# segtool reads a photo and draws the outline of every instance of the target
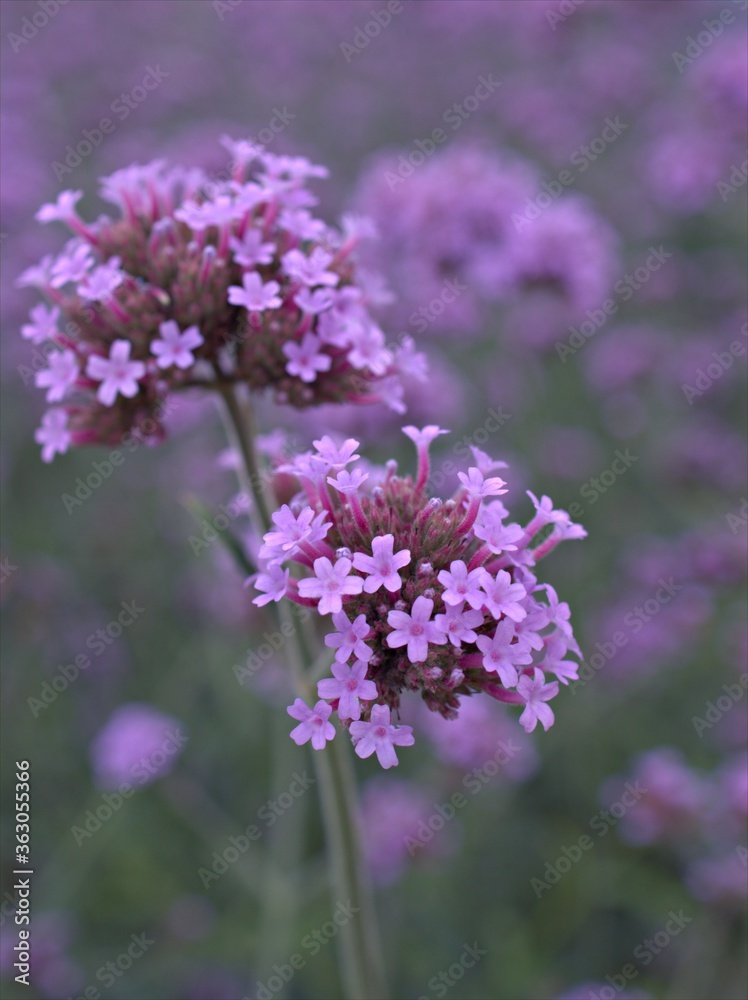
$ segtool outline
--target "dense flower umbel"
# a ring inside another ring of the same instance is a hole
[[[506,492],[503,480],[491,473],[506,466],[474,448],[475,466],[458,476],[462,484],[453,498],[445,502],[428,496],[429,444],[445,430],[431,426],[403,428],[419,449],[418,478],[396,476],[395,462],[389,464],[379,484],[368,490],[375,473],[362,470],[354,439],[338,447],[328,437],[315,442],[316,451],[301,455],[280,470],[297,476],[304,490],[297,501],[273,514],[275,530],[266,533],[260,553],[262,568],[255,581],[258,606],[287,597],[331,617],[334,630],[326,636],[326,645],[336,651],[332,677],[318,682],[318,701],[312,710],[298,698],[288,713],[300,722],[291,736],[320,750],[336,731],[329,721],[332,709],[351,734],[359,757],[375,754],[385,769],[397,763],[394,747],[413,743],[411,728],[392,724],[404,690],[419,691],[429,709],[455,719],[461,698],[482,691],[501,701],[524,707],[519,720],[526,731],[553,725],[554,715],[548,703],[562,685],[577,678],[577,663],[565,657],[580,654],[569,621],[569,609],[551,586],[537,582],[535,563],[564,539],[585,537],[586,532],[546,498],[530,495],[537,511],[526,528],[505,521],[509,514],[498,496]],[[296,580],[283,565],[290,560],[304,567],[305,575]]]
[[[37,436],[46,462],[73,443],[118,444],[126,432],[157,439],[163,435],[160,417],[164,398],[172,389],[218,381],[243,382],[255,390],[272,389],[280,401],[299,407],[326,402],[384,402],[402,413],[400,371],[424,373],[424,363],[408,338],[393,352],[367,309],[384,295],[378,285],[356,269],[352,253],[362,237],[372,235],[367,221],[348,216],[340,232],[314,217],[308,209],[318,202],[305,185],[309,178],[327,176],[327,171],[303,158],[272,155],[253,143],[223,139],[232,156],[233,178],[216,183],[200,170],[166,166],[164,160],[120,170],[102,181],[102,196],[120,209],[121,218],[103,217],[89,225],[76,213],[81,191],[66,191],[36,214],[40,222],[65,222],[75,234],[58,257],[47,257],[22,275],[18,283],[40,288],[52,305],[36,305],[21,335],[36,345],[52,341],[58,348],[35,381],[60,408],[47,413]]]

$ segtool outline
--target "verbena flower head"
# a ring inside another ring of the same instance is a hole
[[[358,272],[352,255],[361,238],[372,234],[364,219],[347,217],[341,231],[327,225],[309,211],[318,202],[307,186],[308,179],[328,174],[302,157],[274,156],[259,146],[223,138],[234,164],[231,179],[213,182],[202,170],[167,166],[164,161],[127,167],[102,180],[102,197],[120,210],[117,218],[104,215],[90,225],[76,211],[82,191],[66,191],[36,214],[40,223],[63,222],[74,232],[62,252],[25,271],[18,283],[40,289],[50,306],[35,305],[21,335],[35,345],[50,343],[58,348],[36,380],[59,411],[43,422],[44,461],[75,443],[117,444],[128,431],[153,441],[162,438],[163,399],[174,389],[239,381],[256,390],[272,390],[278,400],[299,408],[325,402],[383,402],[403,412],[399,369],[413,370],[412,342],[392,349],[368,310],[384,294],[371,277]]]
[[[324,643],[336,653],[331,677],[318,682],[318,702],[311,708],[298,699],[288,712],[301,723],[291,736],[320,750],[336,734],[329,717],[334,710],[343,727],[349,730],[359,757],[374,755],[385,769],[398,763],[395,748],[413,743],[412,728],[395,723],[403,691],[419,692],[428,707],[448,719],[456,718],[462,698],[481,692],[521,708],[520,722],[527,733],[555,722],[549,702],[558,694],[559,686],[577,678],[579,652],[569,621],[569,610],[551,586],[538,582],[535,564],[564,539],[585,537],[586,532],[546,497],[530,496],[537,511],[526,527],[501,523],[509,514],[498,497],[506,492],[504,480],[492,473],[506,467],[476,449],[476,465],[459,474],[460,488],[447,502],[428,496],[430,442],[443,432],[439,427],[403,428],[419,450],[417,477],[399,477],[392,462],[381,476],[374,468],[364,473],[352,438],[338,449],[328,438],[315,442],[317,451],[305,453],[278,469],[299,479],[303,492],[273,515],[274,529],[265,534],[254,602],[259,605],[286,598],[313,608],[332,625]],[[300,578],[289,572],[288,562],[303,567]]]

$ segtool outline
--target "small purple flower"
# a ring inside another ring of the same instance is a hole
[[[43,304],[38,304],[31,310],[30,315],[32,322],[21,327],[22,338],[30,340],[35,346],[48,340],[55,340],[59,334],[57,326],[60,315],[60,309],[56,307],[49,308]]]
[[[118,393],[128,398],[134,397],[139,391],[138,380],[144,377],[147,368],[142,361],[130,361],[131,343],[125,340],[115,340],[111,346],[109,359],[94,354],[88,358],[86,373],[89,377],[101,383],[97,390],[97,397],[102,404],[109,407],[113,404]]]
[[[272,601],[277,602],[284,597],[287,591],[290,573],[288,569],[283,570],[278,564],[271,564],[262,572],[258,574],[254,583],[255,589],[261,592],[261,596],[255,597],[252,603],[260,608]]]
[[[554,674],[560,683],[568,686],[569,680],[578,680],[578,664],[571,660],[564,660],[568,647],[562,636],[557,633],[548,638],[546,646],[546,655],[541,665],[543,670]]]
[[[350,559],[344,557],[337,560],[334,566],[326,556],[314,560],[315,577],[303,579],[299,583],[299,593],[304,598],[319,598],[318,610],[321,615],[342,612],[342,597],[360,594],[363,588],[363,581],[361,577],[351,576],[352,563]]]
[[[124,273],[121,268],[121,258],[114,256],[107,263],[95,268],[89,272],[83,282],[79,285],[78,293],[81,298],[91,301],[105,301],[124,280]]]
[[[324,436],[322,439],[312,441],[320,458],[328,464],[332,469],[341,469],[362,457],[356,451],[360,443],[353,438],[345,440],[339,447],[329,436]]]
[[[460,605],[466,601],[472,608],[477,609],[482,607],[486,599],[482,587],[486,570],[479,568],[469,572],[464,561],[455,559],[450,565],[450,569],[439,571],[438,580],[445,587],[442,597],[445,603],[449,605]]]
[[[483,624],[484,616],[480,610],[464,610],[464,601],[452,606],[448,605],[445,613],[436,615],[434,620],[437,626],[444,631],[453,646],[458,647],[465,643],[473,643],[477,641],[477,633],[472,630]]]
[[[496,496],[504,494],[508,491],[502,488],[506,485],[504,480],[497,477],[485,479],[481,470],[475,467],[470,467],[467,474],[462,472],[458,473],[458,478],[472,499],[480,499],[490,496]]]
[[[482,474],[486,474],[497,469],[506,469],[510,466],[504,461],[494,459],[475,445],[470,446],[476,466]]]
[[[380,328],[370,321],[366,323],[353,325],[349,329],[349,339],[352,346],[348,353],[348,360],[355,369],[367,369],[377,375],[383,375],[391,365],[393,358],[392,354],[386,347],[385,337]]]
[[[311,740],[313,749],[318,750],[324,749],[327,742],[332,740],[335,736],[335,728],[329,721],[332,710],[330,705],[320,699],[312,710],[298,697],[292,705],[287,708],[287,714],[301,723],[291,731],[290,735],[296,744],[300,746]]]
[[[55,454],[64,454],[68,449],[72,440],[71,435],[67,428],[68,424],[68,417],[65,409],[57,408],[47,411],[43,416],[41,426],[36,430],[34,435],[36,442],[42,446],[42,460],[46,463],[52,462]]]
[[[559,688],[557,681],[545,684],[545,675],[541,669],[535,667],[532,679],[526,675],[520,677],[517,687],[517,691],[522,697],[526,704],[519,721],[527,733],[532,732],[536,727],[538,720],[546,731],[553,725],[555,717],[552,709],[545,703],[557,696]]]
[[[268,242],[263,242],[263,237],[260,230],[249,227],[241,239],[232,236],[230,246],[238,263],[246,267],[250,268],[260,264],[265,265],[271,263],[275,249],[274,243]]]
[[[427,660],[429,642],[439,645],[446,643],[447,639],[443,630],[431,619],[434,603],[431,599],[421,596],[414,601],[410,614],[395,609],[388,612],[388,623],[394,630],[387,635],[387,643],[392,649],[407,645],[407,655],[411,663],[418,663]]]
[[[393,726],[390,722],[390,708],[385,705],[373,705],[371,712],[371,719],[367,722],[353,722],[349,728],[355,747],[356,754],[364,760],[376,752],[379,763],[385,769],[399,765],[394,746],[413,746],[412,726]]]
[[[422,449],[427,449],[430,445],[438,436],[450,433],[449,431],[441,428],[436,425],[426,425],[421,430],[412,425],[407,425],[402,428],[402,432],[412,440],[419,451]]]
[[[360,614],[352,623],[345,612],[342,611],[333,615],[332,620],[338,632],[331,633],[325,636],[325,645],[336,650],[335,659],[340,662],[347,662],[353,654],[357,660],[368,662],[373,655],[373,649],[363,641],[371,634],[371,629],[364,614]]]
[[[378,695],[376,684],[372,681],[366,679],[367,663],[357,659],[352,666],[339,662],[332,664],[333,679],[324,679],[318,682],[318,696],[327,700],[339,700],[337,712],[341,720],[359,720],[361,715],[360,699],[372,702]]]
[[[515,633],[513,621],[504,618],[497,626],[493,637],[479,636],[476,643],[479,649],[483,654],[483,668],[490,673],[498,673],[501,683],[508,688],[514,687],[518,681],[518,673],[515,665],[528,664],[532,663],[532,655],[525,651],[524,647],[512,643]]]
[[[503,614],[517,622],[521,621],[527,616],[527,612],[520,602],[528,595],[524,586],[519,583],[513,583],[510,574],[504,570],[499,570],[494,578],[485,569],[482,573],[482,586],[485,592],[484,603],[494,617],[498,618]]]
[[[391,593],[399,591],[402,586],[402,580],[398,571],[409,564],[411,560],[410,550],[404,549],[394,554],[394,535],[389,534],[372,538],[372,556],[357,552],[353,555],[353,564],[356,569],[367,575],[364,585],[364,592],[373,593],[383,586]]]
[[[309,257],[297,249],[290,250],[281,257],[284,271],[292,278],[311,288],[320,285],[333,287],[339,283],[339,277],[335,272],[325,270],[332,261],[334,257],[321,247],[317,247]]]
[[[369,474],[359,469],[355,469],[352,473],[344,469],[339,471],[336,477],[327,477],[327,482],[341,493],[345,494],[356,493],[365,481],[369,479]]]
[[[332,293],[329,289],[323,288],[312,290],[305,286],[294,294],[294,301],[304,314],[313,315],[317,315],[331,308],[334,301]]]
[[[320,350],[321,344],[319,337],[312,333],[306,333],[300,344],[290,341],[283,345],[283,351],[289,360],[286,365],[287,374],[298,376],[304,383],[311,383],[315,381],[319,372],[329,371],[332,365],[332,358]]]
[[[228,300],[230,304],[244,306],[249,312],[260,313],[266,309],[277,308],[282,304],[282,300],[277,294],[280,288],[279,283],[272,280],[264,284],[260,276],[255,272],[248,272],[243,275],[241,287],[234,285],[228,287]]]
[[[304,508],[297,517],[288,505],[284,504],[280,509],[272,514],[272,520],[278,530],[267,532],[264,536],[265,543],[274,547],[280,547],[285,550],[289,550],[293,548],[301,541],[309,536],[311,523],[314,517],[314,511],[309,507]]]
[[[35,373],[35,383],[37,387],[48,388],[46,398],[48,402],[58,402],[62,400],[68,391],[76,382],[80,371],[74,350],[67,350],[57,351],[49,355],[47,368]]]
[[[151,342],[151,351],[157,358],[156,364],[159,368],[166,369],[173,365],[180,369],[187,369],[196,362],[192,349],[199,347],[205,342],[197,326],[190,326],[181,333],[176,322],[172,320],[167,320],[159,325],[160,338]]]
[[[164,776],[172,769],[187,739],[178,720],[164,714],[148,704],[132,703],[121,706],[115,711],[91,745],[91,757],[98,785],[107,788],[115,788],[124,782],[132,784],[146,784]]]
[[[52,267],[50,284],[54,288],[59,288],[68,283],[76,283],[82,281],[86,276],[94,263],[89,246],[82,242],[75,240],[68,244],[66,251],[57,258]]]
[[[486,543],[491,552],[498,554],[507,551],[516,551],[518,547],[515,543],[522,539],[524,532],[523,528],[517,524],[503,525],[503,519],[507,514],[499,500],[494,504],[483,509],[478,516],[474,528],[475,535]]]
[[[83,191],[64,190],[59,194],[56,202],[43,204],[35,215],[36,220],[42,223],[47,223],[55,221],[67,222],[78,217],[76,206],[78,201],[83,197]]]

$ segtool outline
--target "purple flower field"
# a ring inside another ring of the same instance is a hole
[[[739,1000],[748,990],[748,622],[748,450],[746,444],[748,105],[748,2],[735,0],[1,0],[2,496],[2,854],[0,982],[8,1000],[317,1000],[478,1000]]]

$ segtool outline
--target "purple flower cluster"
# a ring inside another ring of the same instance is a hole
[[[330,719],[333,710],[350,733],[360,758],[375,754],[385,769],[397,763],[394,747],[412,744],[412,728],[391,723],[404,690],[419,691],[429,709],[454,719],[462,697],[483,691],[500,701],[523,706],[520,722],[528,733],[539,723],[547,730],[555,720],[548,702],[558,694],[559,686],[577,678],[577,664],[566,655],[580,655],[569,620],[570,612],[550,585],[538,583],[534,565],[564,539],[585,537],[586,532],[546,497],[532,499],[537,512],[526,527],[506,521],[509,513],[497,497],[506,492],[504,480],[490,473],[506,466],[473,447],[475,466],[459,474],[460,485],[455,496],[446,502],[428,496],[430,442],[446,432],[433,425],[419,430],[409,425],[404,431],[418,447],[418,477],[399,477],[394,462],[381,474],[360,464],[353,438],[337,446],[329,437],[314,442],[316,448],[278,469],[298,477],[304,494],[272,515],[275,528],[266,534],[259,555],[263,566],[255,581],[258,606],[287,597],[331,617],[335,630],[326,636],[326,645],[336,651],[332,677],[318,682],[319,701],[311,709],[299,698],[288,711],[299,723],[291,737],[321,750],[336,734]],[[284,564],[292,560],[308,572],[298,581]]]
[[[36,382],[52,405],[36,434],[46,462],[72,444],[118,444],[126,432],[154,440],[163,436],[163,403],[170,390],[242,381],[254,390],[272,389],[279,400],[298,408],[325,402],[383,402],[403,412],[400,368],[424,377],[425,365],[408,338],[392,349],[368,309],[384,295],[380,285],[357,269],[352,255],[361,238],[372,235],[371,225],[360,217],[346,216],[342,231],[329,227],[309,211],[318,202],[305,183],[328,173],[304,158],[270,154],[257,144],[223,138],[232,159],[230,178],[214,181],[203,170],[171,167],[161,160],[117,171],[102,181],[102,197],[121,210],[118,218],[103,216],[89,225],[76,212],[82,191],[66,191],[36,214],[39,222],[65,222],[74,234],[60,255],[47,257],[23,273],[18,283],[41,289],[50,305],[36,305],[21,335],[36,345],[51,343],[47,367],[37,373]]]
[[[398,160],[391,156],[377,159],[360,181],[357,205],[376,221],[384,239],[369,249],[371,260],[387,277],[396,291],[403,315],[415,330],[442,333],[477,324],[489,305],[500,304],[510,308],[510,326],[522,328],[522,342],[543,347],[563,323],[575,322],[588,309],[596,308],[609,292],[617,263],[616,237],[611,228],[582,197],[562,192],[556,201],[541,186],[537,169],[526,161],[497,155],[475,145],[456,146],[439,153],[405,178],[398,173]]]
[[[638,845],[664,844],[678,854],[685,869],[685,882],[694,897],[705,902],[730,908],[745,906],[748,901],[748,886],[745,875],[748,853],[748,761],[744,752],[730,753],[712,773],[701,772],[689,766],[680,752],[671,747],[659,747],[638,756],[629,777],[648,791],[623,817],[620,824],[621,836],[629,842]],[[612,799],[618,794],[620,782],[611,778],[603,788],[603,797]]]

